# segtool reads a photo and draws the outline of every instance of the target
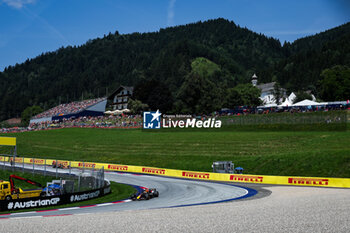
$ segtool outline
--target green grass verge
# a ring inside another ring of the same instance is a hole
[[[111,182],[111,193],[101,197],[89,200],[70,204],[60,205],[48,207],[36,208],[23,210],[9,211],[1,211],[0,214],[12,213],[23,212],[54,209],[71,207],[84,206],[103,203],[116,201],[119,200],[129,198],[132,194],[136,192],[136,189],[131,186],[114,182]],[[49,176],[33,175],[30,173],[24,173],[16,171],[15,174],[10,171],[0,169],[0,179],[8,180],[10,174],[14,174],[33,180],[40,183],[44,185],[49,182],[57,178]],[[35,187],[25,182],[17,181],[16,179],[15,183],[16,187],[27,188],[31,188]]]
[[[9,181],[9,176],[13,174],[22,177],[35,181],[39,183],[44,187],[45,187],[46,183],[51,181],[57,178],[50,176],[44,176],[27,172],[23,173],[20,171],[18,169],[13,172],[12,170],[4,170],[1,165],[0,168],[0,180]],[[17,179],[14,179],[14,181],[15,187],[19,187],[23,189],[27,189],[40,188],[23,181]]]
[[[211,165],[213,161],[227,160],[234,162],[236,166],[244,167],[247,174],[283,175],[317,176],[332,177],[350,177],[350,130],[338,131],[251,131],[217,130],[169,130],[151,131],[136,129],[86,129],[72,128],[45,131],[29,132],[14,134],[9,134],[5,136],[17,136],[18,151],[20,155],[42,158],[53,158],[82,161],[105,162],[135,165],[142,165],[169,168],[205,171],[211,171]]]

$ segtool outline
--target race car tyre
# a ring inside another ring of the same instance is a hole
[[[157,191],[156,190],[153,194],[154,197],[158,197],[159,196],[159,192]]]
[[[150,199],[150,196],[147,192],[145,195],[145,199],[148,200]]]
[[[134,193],[131,197],[132,200],[135,201],[137,197]]]

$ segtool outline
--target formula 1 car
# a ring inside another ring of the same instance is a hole
[[[144,191],[138,194],[133,194],[131,197],[131,198],[133,201],[140,200],[148,200],[152,198],[157,197],[159,196],[159,192],[154,188],[150,188],[150,189],[147,188],[143,190]]]

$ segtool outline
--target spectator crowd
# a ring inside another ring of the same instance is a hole
[[[79,112],[105,99],[106,98],[95,98],[97,99],[92,99],[74,102],[69,103],[65,104],[61,104],[57,106],[39,114],[33,117],[32,119],[38,119],[48,117],[57,116],[75,113]]]
[[[11,133],[33,131],[44,130],[62,128],[75,128],[73,127],[82,128],[142,128],[142,119],[141,115],[122,115],[114,116],[116,115],[93,117],[84,117],[65,119],[61,121],[46,121],[38,123],[33,123],[26,127],[1,128],[0,129],[0,133]]]
[[[120,115],[109,115],[94,117],[85,117],[74,118],[74,117],[67,119],[52,121],[45,121],[37,123],[33,123],[26,127],[0,128],[0,133],[12,133],[43,130],[61,128],[71,128],[75,127],[84,128],[142,128],[143,120],[141,115],[128,115],[124,113]],[[258,108],[242,107],[231,110],[228,109],[208,115],[195,115],[191,116],[204,120],[213,117],[236,116],[258,114],[269,114],[285,112],[294,113],[315,112],[324,111],[322,112],[350,109],[349,103],[346,105],[338,105],[318,107],[291,107],[279,108],[275,107],[271,108]],[[76,102],[61,106],[66,106],[61,109],[57,107],[36,116],[36,117],[40,118],[63,112],[63,109],[66,109],[65,114],[74,112],[75,111],[79,111],[104,99],[100,98],[98,99],[88,100],[80,102]]]

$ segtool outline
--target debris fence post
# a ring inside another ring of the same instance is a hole
[[[83,160],[83,174],[85,171],[85,162]]]
[[[96,177],[94,175],[94,168],[96,167],[92,166],[91,175],[91,176],[95,178],[94,180],[93,178],[93,188],[97,187],[96,186]]]
[[[55,163],[56,167],[56,179],[58,176],[58,162],[56,158],[56,165]]]
[[[44,176],[46,176],[46,160],[45,158],[44,167]]]
[[[22,173],[24,173],[24,162],[25,158],[23,156],[22,165]]]
[[[15,157],[12,157],[12,161],[10,157],[9,157],[11,168],[12,166],[12,172],[14,172],[14,159],[13,158]]]
[[[33,165],[33,169],[32,172],[34,176],[34,167],[35,163],[34,158],[32,158]]]
[[[3,156],[3,171],[5,168],[5,156]]]
[[[15,171],[16,166],[15,162],[16,154],[16,145],[13,151],[13,160],[12,161],[13,171]]]
[[[102,166],[102,178],[101,183],[102,181],[101,185],[102,186],[98,188],[100,188],[104,186],[104,166]]]
[[[80,192],[80,180],[81,174],[79,174],[78,179],[78,192]]]
[[[69,174],[71,177],[71,161],[69,161]]]
[[[61,177],[60,179],[60,193],[62,196],[63,192],[63,182]]]

